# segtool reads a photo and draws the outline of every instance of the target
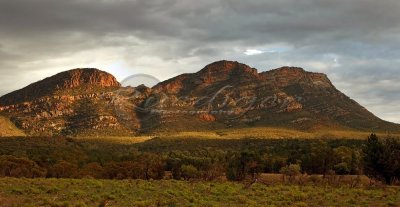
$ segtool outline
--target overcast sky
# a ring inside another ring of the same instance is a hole
[[[120,81],[131,74],[142,73],[149,74],[163,80],[185,72],[195,72],[212,62],[223,59],[239,61],[263,71],[286,65],[302,67],[307,70],[326,73],[338,89],[354,99],[383,119],[400,123],[400,38],[400,0],[394,0],[247,0],[53,0],[0,0],[0,95],[7,93],[64,70],[80,67],[95,67],[113,73]]]

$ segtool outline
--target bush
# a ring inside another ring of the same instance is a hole
[[[89,163],[83,167],[80,171],[80,177],[89,178],[93,178],[100,179],[105,177],[105,171],[103,167],[99,164],[94,162],[90,163]]]
[[[346,175],[351,173],[349,172],[351,172],[349,167],[347,163],[341,162],[343,163],[336,164],[334,167],[335,174],[340,175]]]
[[[199,170],[198,172],[197,168],[192,165],[182,165],[181,168],[181,176],[186,180],[198,178],[200,175]]]
[[[144,179],[161,179],[164,177],[165,173],[165,160],[162,156],[152,153],[144,153],[138,157],[138,163],[141,169],[140,169],[144,174]]]
[[[79,173],[77,165],[73,164],[63,160],[62,160],[58,162],[53,166],[49,169],[49,175],[50,177],[61,178],[77,178]]]
[[[322,182],[322,177],[318,175],[310,175],[309,178],[310,181],[315,184],[318,184]]]
[[[139,164],[132,161],[124,161],[120,162],[111,162],[106,164],[104,168],[105,170],[106,177],[110,179],[145,179],[145,176],[141,166]]]
[[[33,161],[26,158],[19,158],[12,156],[0,156],[0,176],[3,177],[21,177],[30,178],[45,177],[47,172],[46,169],[42,168],[39,166]]]
[[[300,165],[296,164],[291,164],[287,166],[286,166],[282,168],[281,167],[280,173],[284,175],[284,176],[288,176],[289,177],[289,181],[292,182],[295,178],[297,176],[301,174],[301,170]]]
[[[105,172],[105,176],[110,179],[147,179],[145,180],[154,179],[161,179],[164,177],[165,169],[165,163],[164,158],[160,156],[152,153],[143,153],[132,161],[111,162],[107,163],[104,167]]]

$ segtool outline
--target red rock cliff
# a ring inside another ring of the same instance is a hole
[[[33,100],[45,96],[52,95],[56,91],[64,89],[71,89],[81,87],[87,87],[91,88],[96,87],[119,87],[120,83],[116,79],[114,76],[108,73],[97,69],[91,68],[80,68],[63,72],[50,77],[32,84],[26,87],[8,94],[0,98],[0,106],[3,106],[15,104]]]

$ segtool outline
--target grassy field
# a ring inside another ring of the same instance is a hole
[[[335,130],[321,129],[314,131],[301,131],[293,129],[282,128],[266,127],[251,127],[247,128],[231,128],[213,131],[191,131],[185,132],[163,133],[156,136],[163,138],[192,138],[215,139],[238,139],[247,138],[270,139],[365,139],[372,133],[366,131],[344,130]],[[389,134],[383,133],[375,133],[379,136],[385,137]],[[390,136],[400,137],[400,134],[390,134]]]
[[[223,182],[190,182],[170,180],[153,181],[133,180],[98,180],[84,179],[80,180],[66,179],[28,179],[0,178],[0,206],[12,206],[375,206],[400,206],[400,187],[374,188],[360,188],[321,186],[275,185],[269,186],[262,184],[255,184],[248,188],[239,183]]]

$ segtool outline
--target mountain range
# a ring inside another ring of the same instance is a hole
[[[183,74],[162,82],[150,88],[144,85],[134,87],[121,85],[112,74],[96,69],[90,68],[74,69],[60,73],[0,97],[0,115],[7,118],[19,129],[32,136],[45,136],[66,135],[70,136],[129,135],[185,131],[200,131],[233,128],[262,127],[279,127],[310,131],[321,129],[339,129],[367,131],[400,132],[400,125],[382,120],[337,89],[325,74],[309,72],[297,67],[283,67],[263,72],[238,62],[225,60],[212,63],[195,73]]]

